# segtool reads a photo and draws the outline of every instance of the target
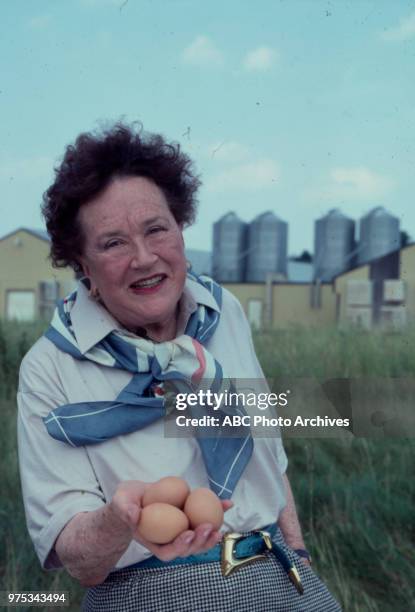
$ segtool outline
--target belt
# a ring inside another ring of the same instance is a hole
[[[154,556],[122,569],[143,569],[202,563],[207,563],[220,561],[223,576],[228,577],[240,568],[255,561],[266,560],[268,557],[261,553],[268,551],[273,553],[284,569],[288,577],[301,595],[304,591],[298,571],[281,547],[272,540],[277,531],[277,525],[273,524],[256,531],[251,535],[247,536],[234,532],[225,533],[222,542],[207,551],[196,555],[190,555],[186,557],[178,557],[170,561],[163,561]]]

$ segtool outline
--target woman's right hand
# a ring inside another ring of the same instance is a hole
[[[110,512],[126,526],[130,530],[131,538],[134,536],[142,507],[142,498],[146,489],[152,484],[136,480],[122,481],[118,486],[111,500],[108,505]]]
[[[118,487],[109,505],[111,510],[126,526],[130,530],[131,538],[136,540],[162,561],[169,561],[177,557],[184,557],[204,552],[218,543],[222,537],[221,533],[213,529],[212,524],[206,523],[199,526],[194,530],[187,530],[182,533],[171,543],[160,545],[152,543],[139,536],[136,531],[142,507],[142,496],[151,483],[145,483],[141,481],[124,481]],[[231,508],[233,504],[230,500],[222,501],[224,512]]]

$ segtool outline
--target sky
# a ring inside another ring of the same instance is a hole
[[[197,223],[185,231],[186,247],[211,250],[212,224],[231,209],[247,222],[268,209],[289,224],[289,255],[313,249],[314,221],[335,207],[356,220],[375,206],[382,206],[401,219],[401,226],[415,241],[415,0],[152,0],[0,0],[0,236],[20,227],[44,228],[40,212],[42,195],[52,181],[54,167],[77,135],[117,120],[140,121],[146,131],[164,134],[167,140],[178,142],[192,159],[202,182]]]

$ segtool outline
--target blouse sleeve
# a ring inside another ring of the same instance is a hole
[[[59,376],[52,359],[46,352],[40,360],[38,353],[33,354],[33,348],[22,362],[19,379],[17,429],[19,466],[24,506],[28,530],[42,567],[47,570],[56,569],[62,566],[54,550],[55,541],[63,528],[77,513],[96,510],[105,504],[105,499],[84,447],[72,447],[51,437],[48,433],[42,419],[53,409],[67,402],[59,385]]]

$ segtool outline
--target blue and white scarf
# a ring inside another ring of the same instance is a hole
[[[48,432],[53,438],[74,446],[79,446],[99,443],[117,436],[137,431],[165,416],[165,398],[155,395],[154,390],[165,381],[172,381],[176,388],[194,389],[208,379],[213,392],[219,391],[226,382],[221,366],[204,346],[215,332],[219,323],[222,300],[222,288],[208,277],[189,274],[190,278],[198,283],[211,293],[217,304],[218,311],[200,302],[189,320],[184,334],[171,341],[156,343],[147,339],[127,335],[115,329],[84,354],[80,351],[71,321],[71,312],[77,297],[76,291],[58,303],[54,316],[45,336],[61,350],[80,360],[90,360],[103,366],[122,369],[133,373],[132,379],[114,401],[84,402],[64,405],[53,410],[43,420]],[[232,428],[232,437],[226,437],[226,429],[217,426],[213,437],[198,437],[197,441],[201,450],[211,489],[222,499],[230,498],[252,454],[253,442],[250,428],[240,427],[241,437],[234,437],[236,428]],[[246,413],[238,407],[238,415]]]

